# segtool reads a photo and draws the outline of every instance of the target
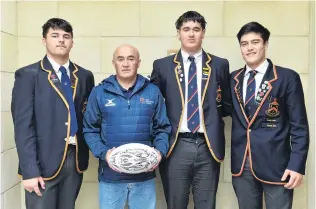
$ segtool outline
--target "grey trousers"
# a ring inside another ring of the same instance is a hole
[[[233,177],[232,181],[233,185],[238,201],[239,209],[263,209],[263,193],[266,206],[266,209],[292,209],[293,194],[293,190],[288,190],[282,185],[274,185],[263,183],[257,180],[249,169],[245,169],[240,177]]]
[[[45,190],[41,189],[41,186],[39,185],[40,190],[42,194],[42,197],[37,196],[35,192],[30,193],[25,190],[25,201],[27,209],[75,209],[75,202],[79,192],[81,186],[83,175],[78,173],[76,169],[76,151],[75,146],[69,145],[66,158],[62,168],[60,172],[57,177],[51,180],[45,182]]]
[[[162,180],[168,209],[187,209],[190,191],[191,189],[193,194],[194,208],[197,209],[215,209],[217,188],[218,188],[218,184],[220,168],[220,164],[214,160],[208,148],[204,138],[196,137],[198,138],[179,138],[172,154],[166,161],[161,164],[160,171]]]

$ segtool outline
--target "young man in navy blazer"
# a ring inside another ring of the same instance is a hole
[[[52,18],[43,25],[43,44],[46,48],[46,56],[39,62],[23,67],[15,72],[15,81],[12,93],[12,102],[11,106],[14,125],[15,139],[19,160],[19,173],[22,177],[25,190],[26,209],[73,209],[82,183],[83,173],[88,167],[89,150],[84,140],[82,131],[83,127],[83,113],[90,93],[94,85],[94,78],[91,72],[75,64],[69,60],[69,54],[73,44],[73,30],[71,25],[65,20],[58,18]]]
[[[242,55],[246,63],[245,67],[236,71],[231,74],[232,99],[233,103],[232,123],[231,162],[234,188],[240,209],[262,209],[262,198],[264,193],[265,204],[267,209],[288,209],[292,208],[293,189],[300,185],[304,176],[309,143],[309,132],[302,85],[299,75],[293,70],[275,65],[271,60],[266,58],[266,54],[270,33],[267,29],[257,22],[250,22],[242,27],[237,35]]]
[[[231,110],[231,99],[229,81],[229,64],[227,60],[213,55],[206,52],[202,49],[202,42],[204,38],[206,22],[203,16],[197,12],[193,11],[188,11],[179,17],[176,22],[176,26],[178,37],[181,42],[181,48],[176,54],[154,61],[151,79],[160,89],[165,99],[167,109],[167,113],[171,123],[172,130],[172,134],[169,141],[170,147],[166,160],[161,164],[160,169],[167,204],[169,209],[180,209],[187,208],[191,187],[193,192],[194,206],[197,209],[215,209],[215,205],[216,195],[220,170],[220,163],[224,158],[225,147],[224,124],[222,117],[229,115]]]

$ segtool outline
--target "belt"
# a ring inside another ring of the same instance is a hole
[[[76,145],[72,144],[68,144],[68,150],[71,149],[76,149]]]
[[[189,132],[185,132],[183,133],[179,133],[178,136],[180,138],[205,138],[205,137],[204,133],[194,132],[196,133]]]

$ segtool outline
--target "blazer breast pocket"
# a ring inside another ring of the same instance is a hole
[[[279,125],[279,121],[282,114],[281,108],[282,110],[283,106],[283,98],[278,98],[271,95],[268,98],[268,100],[267,105],[264,105],[264,114],[265,116],[262,123],[262,128],[277,128]]]

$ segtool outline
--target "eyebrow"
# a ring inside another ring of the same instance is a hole
[[[242,41],[239,43],[244,43],[256,41],[260,41],[260,39],[253,39],[249,41]]]
[[[52,32],[54,33],[51,33],[51,35],[60,35],[60,34],[56,32]],[[64,36],[72,36],[69,34],[61,34]]]
[[[189,26],[185,26],[187,27],[183,27],[182,29],[191,29]],[[201,29],[203,28],[197,27],[193,27],[192,29]]]
[[[135,56],[134,55],[131,55],[127,56],[127,58],[135,58]],[[116,58],[126,58],[123,56],[119,56]]]

